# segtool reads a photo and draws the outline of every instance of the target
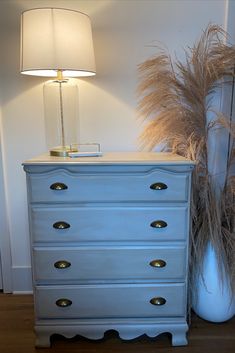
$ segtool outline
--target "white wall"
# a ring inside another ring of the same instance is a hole
[[[3,146],[2,121],[2,117],[1,106],[0,109],[0,258],[1,284],[0,288],[7,292],[12,292],[12,284],[11,271],[12,263],[11,258],[10,239],[9,226],[8,215],[9,215],[7,202],[6,197],[6,193],[4,173],[5,172],[4,167],[4,159],[3,161],[4,155]]]
[[[121,151],[137,149],[137,137],[141,130],[140,121],[137,120],[136,107],[137,65],[155,53],[154,45],[161,42],[179,57],[183,56],[183,48],[191,45],[200,35],[202,30],[211,22],[224,26],[225,10],[225,0],[88,0],[32,0],[0,1],[1,45],[1,56],[2,116],[6,194],[9,207],[9,222],[13,275],[13,288],[16,292],[30,289],[30,262],[25,177],[21,164],[24,160],[46,151],[43,115],[43,105],[42,86],[45,79],[34,77],[26,77],[19,74],[20,15],[23,10],[31,8],[47,6],[72,8],[87,13],[91,18],[92,23],[97,70],[97,76],[79,81],[79,111],[81,122],[81,137],[83,141],[97,141],[101,143],[103,151]]]
[[[5,195],[4,188],[3,168],[2,158],[1,145],[2,147],[1,140],[1,124],[0,126],[0,195]],[[0,196],[0,230],[1,228],[2,230],[5,219],[3,215],[4,215],[5,203],[5,198],[2,199]],[[4,289],[3,288],[2,271],[2,262],[1,257],[3,245],[2,247],[2,239],[0,236],[0,290]],[[0,108],[0,123],[1,121],[1,106]]]

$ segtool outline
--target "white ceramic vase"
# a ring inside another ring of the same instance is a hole
[[[196,314],[203,319],[213,322],[223,322],[228,320],[235,315],[235,298],[232,297],[231,290],[229,286],[228,278],[224,273],[224,281],[222,282],[218,269],[217,260],[213,247],[209,244],[206,250],[203,264],[202,273],[198,278],[195,284],[195,288],[194,293],[198,293],[192,298],[192,307]]]

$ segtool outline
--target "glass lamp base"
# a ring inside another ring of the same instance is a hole
[[[53,148],[50,150],[50,154],[51,156],[62,157],[67,157],[70,155],[68,154],[72,152],[76,152],[79,151],[75,148],[71,148],[71,146],[60,146],[58,147]]]

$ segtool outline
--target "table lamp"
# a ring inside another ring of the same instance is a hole
[[[51,77],[55,77],[54,83],[58,88],[59,112],[57,122],[54,132],[58,134],[60,144],[51,149],[50,154],[57,156],[67,156],[71,149],[66,140],[66,115],[64,114],[63,99],[63,85],[67,83],[67,77],[81,77],[92,76],[96,74],[94,52],[93,47],[91,25],[89,17],[85,14],[78,11],[58,8],[38,8],[25,11],[21,16],[21,67],[20,72],[25,75],[29,75]],[[69,141],[74,143],[75,141]]]

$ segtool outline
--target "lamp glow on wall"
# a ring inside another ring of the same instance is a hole
[[[70,124],[66,122],[66,115],[64,111],[64,99],[66,95],[63,91],[68,83],[67,77],[81,77],[92,76],[96,74],[92,35],[90,19],[87,15],[77,11],[67,9],[55,8],[37,8],[23,12],[21,18],[21,73],[27,75],[51,77],[57,78],[53,81],[53,86],[57,88],[58,103],[57,116],[45,117],[53,122],[53,127],[46,132],[59,138],[59,146],[54,146],[50,152],[51,155],[62,156],[66,156],[72,148],[67,144],[78,142],[76,141],[67,141],[67,137],[70,133],[74,133],[74,129]],[[66,127],[71,130],[66,133]],[[51,126],[49,121],[46,125]],[[71,105],[73,100],[71,96]]]

